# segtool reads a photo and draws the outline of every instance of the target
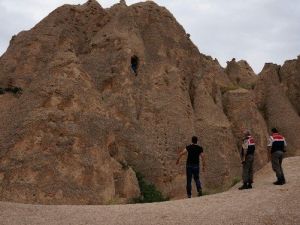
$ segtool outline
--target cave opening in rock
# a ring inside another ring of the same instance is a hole
[[[139,58],[135,55],[131,57],[131,67],[136,76],[137,76],[137,71],[138,73],[137,69],[138,71],[139,62]]]

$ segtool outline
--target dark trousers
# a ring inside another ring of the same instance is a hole
[[[279,181],[284,180],[285,180],[283,171],[282,167],[283,155],[284,153],[281,151],[275,151],[277,152],[273,152],[271,155],[272,168],[273,170],[276,174],[276,176]]]
[[[188,165],[187,164],[186,169],[187,184],[186,187],[187,194],[190,198],[191,194],[192,187],[191,182],[192,184],[192,178],[193,178],[196,184],[197,190],[198,193],[201,189],[201,184],[199,176],[200,168],[199,170],[199,165]]]
[[[136,64],[132,64],[131,67],[135,74],[137,73],[137,65]]]
[[[244,183],[248,183],[252,184],[253,182],[253,168],[254,156],[252,155],[247,155],[245,159],[245,162],[243,164],[243,175],[242,173],[243,181]]]

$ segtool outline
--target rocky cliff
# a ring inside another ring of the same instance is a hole
[[[65,5],[57,9],[29,31],[24,31],[13,37],[7,52],[0,57],[0,89],[1,124],[0,143],[0,200],[52,204],[93,204],[128,201],[140,194],[136,172],[143,174],[148,181],[153,183],[167,196],[173,198],[183,196],[185,192],[184,164],[180,167],[175,166],[177,153],[189,143],[192,135],[198,136],[207,156],[207,171],[203,176],[204,187],[210,190],[222,190],[230,186],[241,170],[239,155],[241,133],[243,129],[251,129],[258,144],[256,169],[261,168],[267,161],[266,140],[270,126],[278,126],[290,144],[289,155],[297,154],[293,147],[298,145],[300,132],[299,105],[299,81],[300,73],[299,60],[289,61],[282,67],[268,64],[257,78],[246,61],[230,62],[224,70],[215,59],[201,54],[180,25],[168,10],[149,1],[128,6],[123,2],[105,10],[95,0],[91,0],[80,6]]]

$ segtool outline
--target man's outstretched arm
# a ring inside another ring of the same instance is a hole
[[[187,152],[187,150],[185,149],[179,153],[178,158],[176,162],[176,165],[178,165],[180,160],[184,154],[185,155]]]

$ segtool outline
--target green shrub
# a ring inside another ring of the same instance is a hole
[[[155,186],[153,184],[146,182],[143,175],[137,172],[136,174],[138,181],[141,193],[141,194],[138,198],[134,198],[133,201],[135,203],[146,203],[157,202],[168,201],[169,199],[163,196],[161,192],[157,190]]]

